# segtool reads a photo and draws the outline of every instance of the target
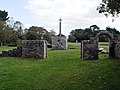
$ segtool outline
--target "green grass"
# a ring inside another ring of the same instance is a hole
[[[109,42],[99,42],[99,45],[104,45],[105,46],[109,44]]]
[[[109,42],[99,42],[99,47],[101,47],[105,49],[106,50],[108,50],[109,46]]]
[[[69,42],[68,44],[68,48],[71,49],[79,49],[80,47],[80,43],[73,43]]]
[[[2,51],[7,50],[11,50],[16,47],[11,47],[3,46],[1,47],[0,48],[0,53],[2,53]]]
[[[109,52],[109,42],[99,42],[99,48],[104,48],[105,51]],[[108,57],[110,56],[107,54],[102,54],[100,51],[99,53],[99,57],[109,58]]]
[[[0,90],[120,90],[120,62],[116,60],[114,60],[107,58],[102,57],[98,60],[86,61],[80,59],[80,44],[76,43],[68,43],[70,44],[69,47],[71,48],[75,47],[74,49],[64,50],[53,50],[49,49],[48,52],[48,58],[44,60],[42,59],[27,59],[10,57],[0,58]],[[0,50],[2,50],[3,47],[2,46]]]

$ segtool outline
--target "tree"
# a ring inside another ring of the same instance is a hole
[[[106,27],[106,31],[110,32],[111,33],[116,37],[120,37],[120,33],[117,29],[108,27]]]
[[[50,32],[48,32],[44,34],[43,37],[44,40],[48,40],[46,41],[51,44],[51,38],[52,36]]]
[[[27,40],[37,40],[38,39],[36,33],[34,32],[29,32],[31,31],[27,32],[25,36]]]
[[[90,28],[92,31],[96,31],[100,29],[97,25],[91,25]]]
[[[0,46],[4,45],[3,44],[3,38],[4,40],[3,33],[3,29],[5,26],[5,22],[4,22],[0,20]]]
[[[0,9],[0,44],[1,46],[5,44],[6,44],[6,45],[10,43],[11,44],[15,43],[16,44],[18,43],[16,42],[23,40],[22,36],[23,38],[23,31],[22,27],[23,29],[23,24],[19,21],[13,21],[15,20],[11,17],[10,19],[8,16],[8,12],[4,11],[6,10],[2,11]]]
[[[13,36],[13,30],[9,27],[8,27],[4,21],[0,21],[0,42],[1,46],[9,42],[10,42],[10,41]]]
[[[51,40],[51,36],[53,35],[44,28],[42,27],[32,26],[28,29],[25,29],[26,34],[25,35],[26,39],[31,40],[32,38],[32,40],[34,39],[37,40],[35,39],[40,40],[47,40],[50,44]]]
[[[112,15],[113,17],[118,16],[118,15],[120,12],[120,0],[102,0],[102,1],[98,7],[97,6],[97,11],[98,9],[99,13],[102,13],[106,16]]]
[[[23,25],[20,21],[16,21],[13,25],[13,29],[15,32],[18,38],[18,39],[22,40],[23,38]]]
[[[1,21],[5,21],[9,19],[8,14],[8,12],[4,11],[6,10],[2,11],[0,9],[0,19]]]
[[[2,47],[4,40],[5,42],[5,34],[4,36],[6,27],[6,22],[5,21],[9,19],[8,16],[8,11],[7,13],[4,9],[4,11],[0,10],[0,44]]]
[[[24,39],[23,28],[24,25],[19,21],[15,21],[12,16],[11,18],[10,16],[9,20],[6,21],[6,26],[12,29],[13,31],[13,36],[11,40],[11,44],[13,41],[13,44],[17,44],[18,43],[22,40]]]
[[[11,28],[7,27],[5,27],[5,29],[3,31],[3,43],[4,45],[11,42],[11,40],[13,36],[13,30]]]
[[[85,29],[74,29],[76,30],[72,30],[70,33],[69,38],[68,36],[68,41],[72,41],[76,41],[76,40],[80,42],[81,40],[88,39],[88,38],[84,30]],[[73,39],[74,39],[75,40],[73,40]]]
[[[23,24],[19,21],[16,21],[13,26],[13,29],[17,31],[18,30],[22,28],[23,28]]]
[[[75,36],[71,35],[68,36],[68,41],[71,42],[75,42],[76,38]]]
[[[85,38],[86,36],[86,39],[90,39],[90,37],[93,37],[93,33],[94,31],[90,28],[85,28],[84,30],[84,34],[83,34]]]
[[[38,39],[43,39],[43,36],[47,33],[49,32],[44,28],[43,27],[31,26],[28,30],[27,28],[27,32],[32,32],[36,34]]]

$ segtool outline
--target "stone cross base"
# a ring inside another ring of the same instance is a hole
[[[22,57],[25,58],[38,58],[43,59],[47,57],[47,42],[43,40],[23,40],[22,43]]]
[[[67,38],[64,36],[56,36],[52,37],[52,49],[55,50],[66,50],[67,48]]]

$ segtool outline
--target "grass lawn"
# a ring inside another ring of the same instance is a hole
[[[120,63],[118,60],[114,60],[107,58],[105,58],[103,54],[101,58],[97,60],[88,61],[90,60],[81,60],[80,57],[80,44],[78,43],[69,43],[69,50],[54,50],[48,49],[48,58],[44,60],[42,59],[27,59],[10,57],[0,58],[0,90],[120,90]],[[2,49],[3,50],[8,49],[12,49],[6,47],[3,49],[4,47],[0,47],[0,53]]]
[[[0,47],[0,53],[2,53],[2,51],[7,50],[11,50],[16,47],[12,47],[2,46],[4,47]]]

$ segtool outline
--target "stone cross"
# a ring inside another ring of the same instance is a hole
[[[61,23],[62,19],[60,17],[59,22],[60,20],[59,25],[59,34],[61,37]]]

